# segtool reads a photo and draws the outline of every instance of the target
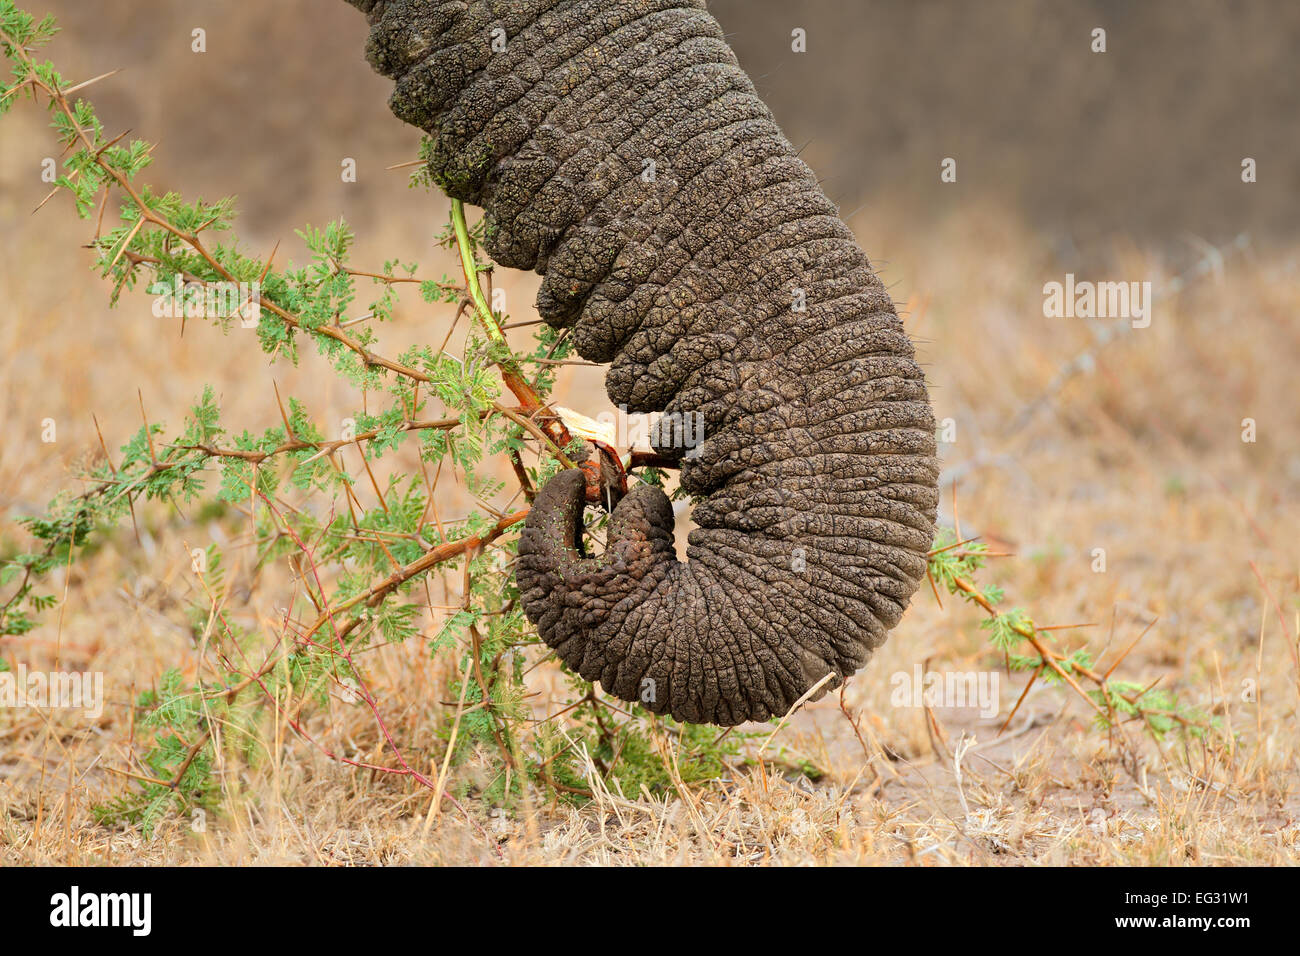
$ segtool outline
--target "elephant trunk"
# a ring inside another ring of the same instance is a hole
[[[564,662],[611,693],[682,720],[728,725],[780,715],[828,673],[836,683],[862,666],[900,618],[925,571],[938,498],[933,417],[922,372],[889,296],[813,175],[784,137],[700,0],[350,0],[371,18],[369,60],[396,83],[393,112],[433,135],[431,173],[449,195],[485,208],[485,249],[499,263],[542,273],[537,310],[552,326],[571,327],[578,354],[610,365],[609,398],[631,412],[662,411],[678,428],[661,428],[655,450],[680,460],[682,487],[697,498],[686,563],[674,556],[672,507],[660,489],[639,485],[615,506],[604,553],[587,557],[582,550],[583,479],[580,471],[564,471],[540,490],[520,540],[517,578],[525,611]]]

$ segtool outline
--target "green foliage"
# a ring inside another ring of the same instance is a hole
[[[136,706],[144,711],[143,726],[154,732],[153,744],[141,760],[150,779],[143,780],[143,790],[94,808],[96,820],[103,824],[128,822],[138,825],[146,838],[151,837],[157,826],[171,810],[214,809],[220,791],[212,772],[213,757],[207,744],[208,731],[203,728],[216,706],[204,707],[202,687],[185,687],[180,672],[174,669],[163,673],[156,689],[141,694]]]
[[[305,401],[285,395],[271,421],[250,429],[226,424],[215,389],[204,387],[179,429],[149,421],[83,475],[90,491],[55,496],[45,514],[23,520],[32,548],[0,554],[0,636],[26,633],[56,600],[38,589],[44,575],[79,559],[144,501],[159,501],[190,521],[238,510],[250,516],[258,565],[291,560],[303,592],[287,612],[287,633],[243,630],[221,611],[225,570],[220,550],[211,545],[193,557],[200,595],[187,612],[201,655],[187,654],[136,701],[137,727],[151,736],[130,793],[98,809],[101,823],[134,825],[150,835],[168,815],[220,807],[222,759],[261,760],[258,742],[284,699],[303,702],[294,720],[329,720],[332,698],[373,710],[378,735],[385,701],[375,699],[355,655],[372,645],[425,639],[430,653],[454,662],[456,677],[445,692],[464,706],[440,709],[441,736],[455,766],[486,759],[491,773],[465,776],[454,786],[492,805],[514,806],[527,779],[575,801],[590,792],[585,754],[612,787],[630,795],[721,776],[744,738],[617,709],[576,681],[573,699],[552,719],[536,721],[525,684],[526,672],[546,655],[521,609],[513,578],[514,542],[508,538],[467,548],[463,607],[429,629],[420,563],[433,550],[493,537],[504,510],[521,506],[487,466],[511,455],[537,488],[560,463],[499,404],[503,392],[498,366],[520,370],[543,399],[573,347],[568,333],[541,326],[532,345],[515,355],[499,331],[471,324],[457,353],[416,345],[390,361],[378,355],[376,325],[392,320],[406,290],[450,316],[470,292],[448,278],[420,279],[418,263],[390,260],[372,273],[352,267],[354,233],[343,220],[297,231],[310,256],[301,267],[244,252],[234,231],[235,200],[194,200],[138,182],[152,160],[149,142],[109,137],[90,103],[60,96],[71,84],[31,56],[57,29],[0,0],[0,45],[14,76],[0,91],[0,113],[38,88],[65,156],[55,189],[70,194],[80,217],[96,223],[93,270],[110,284],[114,305],[126,289],[149,293],[158,322],[204,321],[249,340],[272,360],[298,361],[305,342],[362,396],[342,429],[312,419]],[[376,461],[410,446],[430,470],[451,475],[486,507],[459,520],[438,519],[426,474],[393,475],[365,508],[352,490]],[[438,241],[451,250],[466,244],[472,262],[484,227],[464,227],[449,222]],[[390,745],[386,758],[392,766],[406,759]],[[412,185],[431,186],[423,167]]]
[[[1003,590],[995,586],[980,587],[974,582],[987,561],[987,546],[977,541],[959,541],[953,531],[941,528],[929,558],[928,575],[933,584],[984,610],[990,616],[979,624],[989,635],[989,642],[1011,671],[1029,672],[1051,684],[1091,682],[1097,686],[1082,693],[1094,705],[1096,726],[1107,730],[1127,718],[1141,721],[1148,732],[1157,739],[1175,730],[1197,737],[1219,726],[1219,721],[1181,703],[1175,693],[1096,675],[1092,656],[1082,647],[1066,655],[1052,648],[1048,630],[1038,627],[1021,607],[998,609],[1004,598]]]

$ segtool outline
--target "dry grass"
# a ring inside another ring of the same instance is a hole
[[[1065,689],[1035,684],[1004,734],[997,734],[1025,684],[1019,676],[1002,681],[1000,715],[985,721],[971,710],[893,707],[889,676],[924,664],[934,671],[996,669],[977,615],[924,592],[876,660],[846,688],[800,711],[760,753],[761,737],[724,780],[656,795],[598,792],[578,809],[540,793],[510,816],[475,803],[476,766],[454,770],[492,844],[447,805],[431,816],[429,791],[397,779],[341,766],[270,718],[259,730],[266,758],[251,764],[222,758],[223,811],[198,833],[187,819],[168,819],[154,838],[93,824],[90,807],[125,791],[149,732],[137,726],[131,701],[169,666],[196,673],[200,656],[181,609],[197,597],[188,549],[216,540],[240,555],[240,524],[151,507],[50,586],[65,601],[32,633],[0,643],[10,663],[104,672],[109,706],[94,724],[60,711],[0,710],[0,863],[520,863],[1269,864],[1295,862],[1300,845],[1297,637],[1300,594],[1300,424],[1292,391],[1300,347],[1294,251],[1242,246],[1157,301],[1153,325],[1097,346],[1085,319],[1043,319],[1041,285],[1070,271],[1091,279],[1152,280],[1158,290],[1206,254],[1194,244],[1159,255],[1117,243],[1063,263],[996,210],[967,209],[927,236],[908,236],[905,211],[873,206],[874,222],[855,221],[922,345],[940,418],[954,418],[958,440],[947,448],[946,520],[1015,556],[997,560],[991,576],[1040,623],[1095,625],[1057,634],[1064,647],[1089,646],[1107,668],[1150,626],[1117,673],[1170,688],[1221,719],[1229,733],[1206,742],[1148,741],[1128,727],[1137,760],[1091,723],[1088,706]],[[152,418],[175,422],[206,381],[218,386],[230,424],[257,429],[276,422],[270,383],[254,344],[191,324],[183,338],[151,317],[140,297],[111,312],[76,246],[86,235],[59,202],[28,219],[42,191],[13,172],[28,158],[13,139],[0,148],[0,418],[7,426],[0,452],[0,545],[22,540],[11,519],[38,510],[57,488],[76,488],[75,465],[98,447],[93,412],[112,448],[139,426],[138,390]],[[373,687],[402,746],[436,771],[447,714],[447,661],[413,642],[367,653]],[[273,628],[292,585],[286,568],[253,569],[245,554],[227,609],[245,625]],[[365,710],[336,701],[310,724],[324,746],[365,759],[382,759],[382,741]],[[272,372],[283,393],[301,395],[323,420],[342,416],[357,398],[310,362]],[[591,415],[606,407],[598,369],[566,369],[556,400]],[[562,690],[553,663],[534,672],[538,713],[555,708]],[[429,338],[429,315],[411,305],[398,314],[398,339]],[[361,247],[380,257],[429,258],[390,236],[371,236]],[[534,286],[532,277],[504,277],[519,321]],[[1070,361],[1091,348],[1094,359],[1036,403]],[[824,772],[816,784],[781,769],[802,760]],[[471,506],[461,491],[446,489],[448,515]],[[1258,442],[1241,442],[1242,418],[1257,420]],[[44,418],[58,422],[58,442],[39,441]],[[1094,548],[1106,549],[1106,572],[1093,572]],[[454,572],[438,582],[457,600]]]

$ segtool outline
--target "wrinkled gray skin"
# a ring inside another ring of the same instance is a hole
[[[781,715],[829,671],[834,686],[863,665],[900,619],[924,572],[938,504],[934,422],[923,375],[891,300],[855,240],[762,103],[701,0],[348,0],[370,17],[369,61],[397,84],[390,104],[397,116],[434,136],[432,173],[450,195],[485,209],[487,251],[498,263],[543,274],[537,309],[552,326],[570,327],[580,355],[609,364],[608,396],[629,410],[703,414],[707,438],[691,457],[680,446],[656,449],[681,460],[681,485],[697,498],[687,563],[676,560],[671,504],[659,489],[640,484],[614,507],[605,552],[588,558],[582,548],[584,477],[576,470],[560,473],[539,492],[520,540],[517,579],[526,613],[567,665],[613,694],[684,721],[729,725]]]

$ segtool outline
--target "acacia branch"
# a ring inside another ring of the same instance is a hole
[[[34,63],[29,54],[6,33],[0,29],[0,38],[5,41],[28,70],[28,76],[15,90],[27,85],[44,92],[66,117],[75,136],[81,143],[96,166],[105,172],[129,197],[139,211],[140,219],[133,228],[133,234],[147,222],[180,240],[196,252],[218,276],[229,283],[238,281],[205,246],[198,234],[181,229],[151,208],[125,175],[103,157],[104,148],[94,142],[80,125],[66,92],[48,83],[36,72]],[[263,299],[258,305],[280,318],[289,328],[336,341],[358,356],[367,367],[381,367],[413,380],[428,383],[435,381],[433,377],[405,364],[374,353],[340,328],[326,325],[312,326],[305,323],[297,316],[273,301]],[[127,239],[118,254],[119,259],[130,243]]]
[[[363,602],[369,607],[376,607],[390,594],[404,584],[441,563],[465,553],[476,552],[525,519],[530,509],[524,509],[500,518],[494,526],[482,534],[448,542],[431,549],[419,558],[400,568],[370,588],[337,605],[325,609],[308,630],[301,635],[304,639],[310,639],[335,616]],[[340,632],[345,636],[363,622],[360,617],[349,620]]]
[[[1186,727],[1209,731],[1209,724],[1175,712],[1145,706],[1139,702],[1147,691],[1131,695],[1122,694],[1112,689],[1108,676],[1099,674],[1091,668],[1056,651],[1045,644],[1040,635],[1041,629],[1031,624],[1012,620],[1007,625],[1032,645],[1040,656],[1041,666],[1052,670],[1092,707],[1098,716],[1114,727],[1118,722],[1111,702],[1116,697],[1123,700],[1133,708],[1136,717],[1149,723],[1152,718],[1162,717],[1174,720]],[[989,614],[991,618],[1004,617],[975,585],[959,575],[952,575],[952,587]],[[1082,676],[1095,685],[1106,702],[1105,710],[1077,681],[1071,671]],[[1069,670],[1062,666],[1062,662],[1068,662]]]
[[[451,215],[462,268],[476,317],[490,339],[502,352],[496,363],[501,371],[504,382],[519,401],[525,411],[533,415],[547,407],[519,369],[507,340],[483,292],[478,277],[479,268],[475,259],[473,242],[470,238],[463,201],[452,199]],[[554,418],[542,426],[554,445],[562,451],[574,441],[561,420]],[[573,467],[572,463],[567,463],[565,467]]]

